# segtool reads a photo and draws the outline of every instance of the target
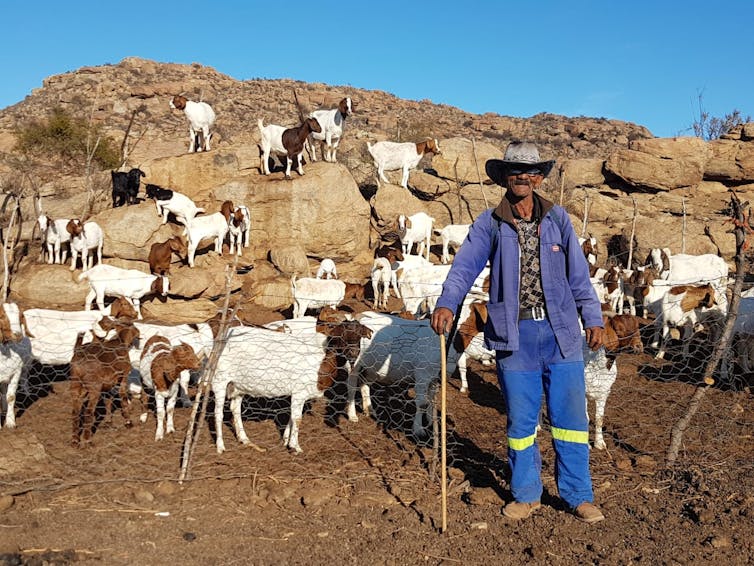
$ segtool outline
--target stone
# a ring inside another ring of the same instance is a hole
[[[499,147],[483,141],[475,141],[465,138],[458,137],[439,140],[441,154],[432,157],[432,167],[438,176],[454,183],[464,184],[490,181],[485,172],[485,164],[488,159],[503,159],[504,151]]]

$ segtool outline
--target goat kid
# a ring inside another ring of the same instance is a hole
[[[175,236],[161,243],[153,243],[150,249],[148,260],[150,268],[150,273],[157,275],[169,275],[172,258],[172,253],[176,253],[180,257],[187,257],[187,246],[180,237]]]
[[[222,248],[223,242],[228,231],[234,209],[232,201],[223,201],[220,212],[213,213],[208,215],[195,218],[186,228],[188,241],[187,250],[187,257],[189,266],[194,267],[195,254],[202,240],[208,239],[212,239],[214,244],[214,250],[218,255],[222,256]]]
[[[130,399],[128,395],[128,386],[127,379],[131,369],[128,352],[132,345],[139,337],[139,331],[131,324],[119,324],[115,337],[107,341],[94,341],[88,344],[82,344],[83,334],[79,335],[74,346],[74,352],[70,367],[70,387],[72,403],[73,431],[72,442],[73,446],[79,446],[80,442],[89,443],[93,430],[95,410],[101,395],[118,386],[121,402],[121,409],[126,427],[132,426],[129,414]],[[108,395],[106,399],[106,409],[109,421],[112,417],[112,398]]]
[[[247,248],[250,244],[250,234],[251,222],[249,209],[245,205],[241,205],[234,208],[229,220],[228,228],[229,238],[229,253],[233,255],[234,251],[238,256],[242,255],[242,246]]]
[[[78,256],[80,253],[82,261],[82,269],[90,269],[94,264],[94,255],[96,252],[98,265],[102,263],[102,251],[104,239],[104,233],[101,227],[97,223],[92,221],[82,224],[79,219],[71,219],[66,226],[66,230],[70,235],[71,262],[70,271],[76,270]]]
[[[167,224],[169,213],[173,213],[177,221],[186,226],[199,214],[205,212],[204,208],[196,206],[194,202],[188,197],[178,192],[167,189],[151,184],[146,184],[146,197],[154,199],[158,215],[162,217],[162,224]],[[186,234],[186,228],[182,234]]]
[[[148,389],[154,391],[157,426],[155,436],[155,441],[163,440],[165,431],[169,434],[175,432],[174,421],[174,410],[178,397],[181,373],[187,370],[195,370],[200,368],[200,361],[190,345],[183,343],[172,347],[170,340],[163,336],[156,335],[148,339],[142,351],[139,367],[142,385]],[[145,422],[147,417],[146,412],[140,417],[141,422]],[[166,414],[167,422],[165,426]]]

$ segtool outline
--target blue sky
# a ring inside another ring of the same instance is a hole
[[[307,2],[287,1],[143,2],[75,1],[67,3],[27,0],[5,0],[0,109],[21,101],[47,77],[87,66],[114,64],[131,55],[162,62],[201,63],[237,79],[282,78],[387,91],[402,98],[448,104],[475,113],[494,112],[506,116],[528,117],[540,112],[619,119],[645,125],[655,136],[687,135],[698,111],[699,92],[706,111],[719,117],[735,109],[754,117],[754,2],[747,0],[724,1],[591,1],[448,1],[416,2],[385,0],[374,2],[316,0]]]

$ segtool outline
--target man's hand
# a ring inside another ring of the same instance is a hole
[[[586,340],[588,345],[592,351],[596,351],[598,349],[603,345],[604,339],[604,329],[601,327],[591,327],[586,329],[585,330]]]
[[[438,334],[444,334],[450,330],[452,326],[454,315],[450,309],[443,307],[439,307],[434,310],[431,319],[431,328]]]

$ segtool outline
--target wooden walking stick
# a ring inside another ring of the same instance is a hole
[[[446,340],[443,332],[440,337],[441,371],[441,474],[442,510],[442,525],[441,532],[445,533],[447,529],[447,470],[446,463],[447,459],[446,450],[446,383],[447,379],[446,348]]]

